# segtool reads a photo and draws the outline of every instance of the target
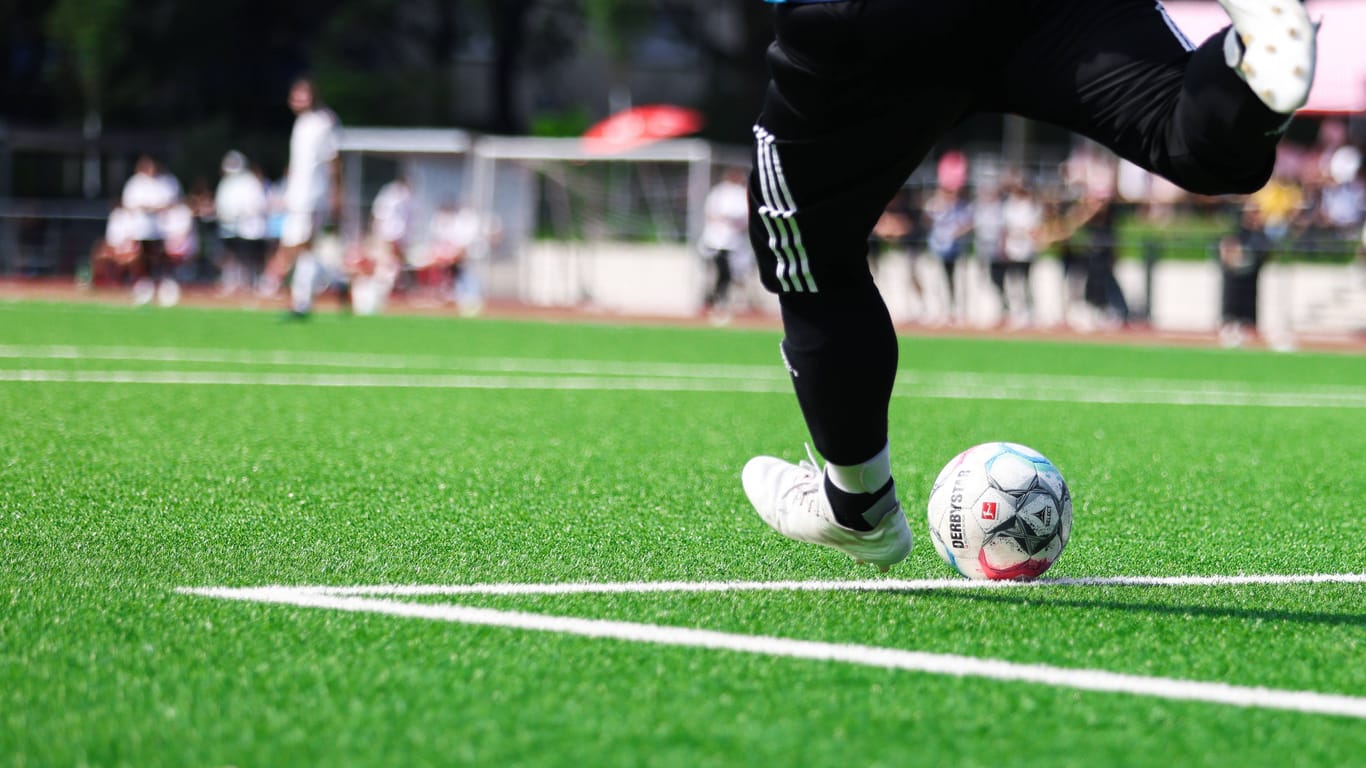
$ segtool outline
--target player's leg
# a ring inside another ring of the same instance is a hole
[[[988,262],[988,273],[990,281],[996,290],[1000,301],[1001,314],[1003,321],[1008,318],[1014,308],[1010,306],[1010,302],[1006,287],[1007,264],[994,258]]]
[[[318,262],[312,251],[313,240],[318,227],[318,215],[312,211],[301,210],[288,212],[282,228],[280,246],[269,270],[276,284],[283,279],[286,274],[290,274],[290,316],[297,318],[307,317],[311,312],[321,272]]]
[[[728,248],[717,253],[716,264],[717,275],[711,303],[714,306],[718,305],[723,309],[727,309],[729,291],[733,281],[733,273],[731,265],[733,254],[732,250]]]
[[[297,253],[294,263],[290,286],[290,314],[298,319],[311,313],[317,284],[320,272],[317,261],[311,250],[306,247]]]
[[[776,13],[777,41],[768,52],[772,81],[758,126],[751,183],[751,236],[763,286],[779,295],[785,335],[781,348],[813,443],[828,462],[823,472],[813,460],[796,465],[762,456],[747,464],[743,478],[747,494],[765,521],[790,538],[828,545],[885,568],[907,556],[911,538],[892,483],[888,434],[888,406],[897,365],[898,344],[890,316],[868,270],[867,236],[893,196],[944,129],[964,115],[969,103],[952,68],[938,81],[915,75],[917,56],[935,62],[947,4],[846,2],[783,8]]]
[[[153,240],[140,240],[138,244],[136,262],[136,267],[133,271],[136,276],[132,288],[133,299],[134,303],[140,306],[150,303],[155,296],[156,281],[159,277],[159,265],[160,253],[157,242]]]
[[[1306,99],[1313,65],[1313,28],[1298,0],[1220,0],[1225,7],[1238,6],[1239,33],[1257,30],[1245,57],[1236,40],[1223,31],[1196,47],[1182,35],[1160,5],[1150,0],[1068,0],[1058,4],[1058,12],[1042,17],[1001,72],[1001,88],[994,98],[1003,109],[1068,127],[1111,147],[1120,155],[1188,189],[1202,194],[1247,193],[1262,187],[1272,170],[1275,147],[1292,111]],[[1252,71],[1262,92],[1255,93],[1240,68]],[[1269,17],[1282,17],[1273,40]],[[1282,51],[1280,55],[1267,55],[1266,47]],[[1296,43],[1296,55],[1284,54]]]
[[[245,285],[248,290],[255,289],[258,285],[265,267],[267,245],[266,241],[257,239],[241,239],[245,271]]]
[[[265,265],[258,286],[258,293],[264,297],[273,297],[279,290],[285,277],[292,270],[300,249],[298,245],[287,242],[282,238],[276,245]],[[290,217],[286,215],[285,219],[286,227]]]

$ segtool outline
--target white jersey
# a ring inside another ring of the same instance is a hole
[[[1040,203],[1030,197],[1013,195],[1008,197],[1003,207],[1004,241],[1004,251],[1008,260],[1018,262],[1032,261],[1037,253],[1036,239],[1043,222],[1043,209]]]
[[[978,257],[990,261],[999,261],[1004,254],[1003,246],[1004,232],[1006,227],[1004,205],[1000,200],[993,196],[985,196],[976,201],[974,207],[973,225],[975,249]]]
[[[162,236],[158,221],[158,214],[179,202],[182,191],[177,180],[169,174],[152,175],[136,173],[127,181],[122,194],[121,206],[129,212],[132,239],[143,241],[160,240]]]
[[[430,224],[430,238],[433,242],[466,250],[479,241],[484,233],[478,212],[468,207],[455,210],[440,210],[434,214]]]
[[[117,206],[111,212],[107,221],[105,237],[106,244],[115,249],[123,249],[137,242],[136,232],[137,216],[122,206]]]
[[[749,208],[748,191],[744,185],[727,180],[716,185],[707,195],[704,208],[705,223],[701,237],[701,246],[708,251],[738,251],[748,244],[748,222]]]
[[[383,241],[393,243],[401,243],[406,240],[412,211],[412,193],[407,184],[400,181],[394,181],[388,183],[381,188],[372,205],[373,231]]]
[[[269,203],[264,185],[256,175],[248,171],[241,171],[225,175],[217,187],[215,198],[215,209],[220,235],[225,238],[235,237],[250,240],[260,240],[266,238]]]
[[[338,121],[334,113],[326,109],[314,109],[297,115],[291,135],[289,164],[285,184],[285,201],[287,210],[300,213],[322,211],[327,207],[331,181],[331,165],[338,155]]]
[[[195,217],[191,207],[181,202],[161,212],[158,219],[167,254],[179,258],[187,257],[197,250],[198,242]]]

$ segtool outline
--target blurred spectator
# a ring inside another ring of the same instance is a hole
[[[477,314],[482,308],[482,291],[477,276],[470,267],[471,261],[482,257],[498,236],[498,222],[485,222],[472,207],[448,203],[438,207],[429,224],[429,236],[426,262],[418,269],[419,284],[452,298],[466,314]]]
[[[1325,118],[1320,124],[1316,142],[1311,152],[1317,172],[1313,175],[1324,177],[1331,175],[1331,166],[1338,150],[1349,146],[1349,132],[1347,124],[1343,119],[1335,117]]]
[[[1305,164],[1301,169],[1304,193],[1301,209],[1292,227],[1295,237],[1295,250],[1299,255],[1313,257],[1335,256],[1352,249],[1357,230],[1366,214],[1366,191],[1359,176],[1362,163],[1361,151],[1352,145],[1334,145],[1330,136],[1330,144],[1318,157],[1318,162]]]
[[[179,299],[179,289],[170,275],[170,264],[167,257],[161,215],[181,201],[181,187],[177,180],[163,169],[155,159],[146,154],[138,159],[135,172],[124,186],[121,205],[130,215],[129,224],[132,236],[139,244],[139,256],[141,263],[141,276],[133,286],[133,297],[136,304],[143,305],[157,298],[164,304],[174,304]]]
[[[1074,304],[1078,285],[1087,304],[1099,310],[1110,323],[1127,324],[1130,310],[1115,276],[1116,250],[1116,199],[1121,172],[1112,153],[1094,142],[1084,141],[1077,146],[1061,170],[1071,198],[1081,201],[1069,215],[1073,220],[1063,225],[1069,232],[1061,250],[1068,291],[1067,307]],[[1140,182],[1131,172],[1124,181],[1131,193],[1136,183],[1146,187],[1145,194],[1151,196],[1154,191],[1151,174]],[[1085,244],[1075,242],[1072,236],[1079,229]]]
[[[705,199],[704,212],[705,221],[699,244],[701,254],[711,266],[712,284],[702,299],[704,308],[718,323],[729,319],[729,300],[738,260],[749,260],[748,217],[749,206],[746,169],[732,167],[725,170],[721,179],[709,192]]]
[[[97,287],[112,285],[120,286],[142,277],[141,245],[136,236],[136,216],[116,201],[109,214],[104,237],[96,242],[91,252],[91,283]]]
[[[201,282],[217,278],[218,272],[217,266],[219,245],[216,232],[214,189],[204,177],[199,176],[191,182],[185,201],[194,219],[194,245],[176,271],[183,279]]]
[[[1025,324],[1032,321],[1032,292],[1030,284],[1030,273],[1044,235],[1044,209],[1042,203],[1024,184],[1019,178],[1012,178],[1006,186],[1007,192],[1002,211],[1003,235],[1003,286],[1007,277],[1013,276],[1021,288],[1023,299],[1022,313],[1011,319],[1015,324]]]
[[[1251,202],[1258,210],[1258,215],[1267,236],[1274,243],[1284,242],[1289,236],[1292,224],[1299,216],[1305,205],[1305,193],[1288,169],[1278,162],[1272,177],[1262,189],[1252,195]]]
[[[381,187],[372,204],[372,234],[382,248],[396,264],[403,264],[406,260],[406,251],[410,231],[413,202],[412,190],[406,178],[399,176]]]
[[[961,191],[967,186],[969,169],[967,154],[957,149],[948,151],[941,155],[936,165],[936,178],[937,186],[944,189],[956,191]]]
[[[1088,140],[1083,140],[1078,143],[1061,168],[1064,183],[1067,187],[1067,194],[1070,199],[1089,199],[1115,195],[1118,180],[1117,160],[1113,153],[1099,144]]]
[[[1088,274],[1089,260],[1086,245],[1075,237],[1077,227],[1068,224],[1065,220],[1078,211],[1072,211],[1065,214],[1055,210],[1049,212],[1046,218],[1056,222],[1049,235],[1045,238],[1046,242],[1056,242],[1057,254],[1063,270],[1063,289],[1062,310],[1063,322],[1073,326],[1085,325],[1085,322],[1079,322],[1077,313],[1085,299],[1085,291]],[[1079,209],[1082,204],[1072,203]]]
[[[216,190],[214,206],[221,248],[219,263],[222,293],[227,294],[254,287],[264,267],[269,203],[265,186],[258,174],[248,166],[247,159],[234,149],[226,154],[221,164],[222,176]]]
[[[1318,172],[1316,165],[1311,164],[1306,166],[1306,172],[1299,182],[1302,193],[1301,205],[1291,223],[1289,236],[1286,240],[1293,242],[1293,250],[1301,257],[1317,257],[1332,239],[1332,234],[1325,229],[1322,220],[1322,210],[1324,179]]]
[[[1359,175],[1362,165],[1361,151],[1352,146],[1343,146],[1335,150],[1328,165],[1327,177],[1320,195],[1320,218],[1322,226],[1331,231],[1336,240],[1351,241],[1366,215],[1366,189]]]
[[[905,253],[908,258],[909,267],[908,272],[910,288],[917,301],[922,300],[923,291],[915,269],[915,256],[919,231],[916,225],[918,214],[914,208],[912,191],[903,186],[892,198],[875,224],[868,242],[868,260],[870,270],[876,279],[883,258],[889,250]]]
[[[200,251],[197,228],[197,219],[193,210],[188,203],[181,201],[162,211],[158,218],[162,236],[167,270],[173,271],[193,261]],[[172,306],[179,302],[180,290],[177,280],[167,278],[161,281],[157,289],[157,302],[164,306]]]
[[[1270,242],[1264,232],[1264,224],[1260,208],[1254,205],[1245,205],[1235,231],[1221,238],[1217,245],[1217,255],[1222,277],[1222,289],[1220,343],[1227,347],[1241,346],[1247,336],[1257,334],[1258,283],[1261,271],[1270,256]]]
[[[353,312],[358,315],[373,315],[382,312],[392,292],[403,265],[387,244],[376,238],[350,246],[344,254],[342,283],[346,286]]]
[[[1128,161],[1120,161],[1115,178],[1115,190],[1121,202],[1140,206],[1146,220],[1150,222],[1169,222],[1174,216],[1177,206],[1190,197],[1187,192],[1169,181]]]
[[[958,311],[956,275],[958,262],[968,244],[973,225],[972,203],[968,201],[961,185],[945,186],[942,182],[926,203],[924,213],[928,223],[928,247],[931,254],[941,266],[944,275],[943,310],[940,314],[945,321],[953,323],[958,320]]]
[[[973,208],[974,248],[977,258],[986,266],[990,280],[997,292],[1001,308],[1001,322],[1007,322],[1009,318],[1027,310],[1018,298],[1013,297],[1006,283],[1006,276],[1010,269],[1005,252],[1004,236],[1005,232],[1004,203],[1000,186],[993,180],[980,183],[976,188]]]
[[[1099,311],[1108,325],[1127,325],[1129,318],[1129,307],[1115,272],[1117,260],[1116,210],[1113,198],[1107,194],[1099,194],[1092,197],[1084,203],[1086,210],[1085,222],[1080,226],[1087,236],[1086,254],[1086,275],[1084,295],[1087,304]]]

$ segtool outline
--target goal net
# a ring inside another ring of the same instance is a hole
[[[728,164],[748,164],[747,152],[693,139],[658,142],[620,154],[604,155],[589,153],[578,139],[474,136],[458,131],[390,129],[347,129],[342,140],[346,199],[343,234],[349,242],[367,237],[372,205],[380,186],[401,175],[412,189],[406,258],[411,268],[420,269],[434,254],[433,219],[458,210],[473,225],[463,269],[485,299],[545,306],[581,307],[610,312],[684,315],[698,312],[708,274],[695,244],[703,228],[705,196]]]

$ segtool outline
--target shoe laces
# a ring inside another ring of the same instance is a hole
[[[823,498],[823,472],[811,446],[806,444],[807,459],[800,460],[796,466],[802,474],[798,480],[783,491],[781,498],[786,502],[796,495],[792,502],[809,512],[830,520],[831,515],[828,511],[828,505],[820,503]]]

